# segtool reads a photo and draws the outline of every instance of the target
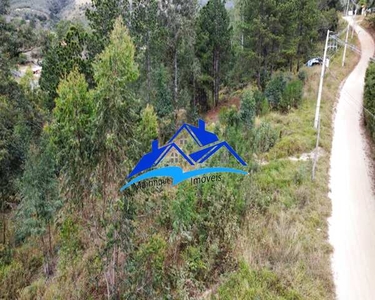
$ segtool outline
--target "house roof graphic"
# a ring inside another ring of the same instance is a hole
[[[194,161],[189,158],[175,143],[170,143],[164,146],[159,148],[158,144],[158,140],[154,140],[152,143],[152,150],[148,153],[143,156],[135,167],[129,175],[128,178],[129,178],[143,171],[159,164],[162,160],[169,152],[173,147],[190,165],[194,165]]]
[[[189,133],[197,144],[201,147],[205,146],[212,143],[219,141],[219,139],[216,134],[210,132],[206,130],[205,125],[205,121],[200,119],[198,122],[198,127],[188,124],[183,124],[169,141],[168,143],[169,143],[173,142],[182,131],[185,130]]]
[[[210,132],[205,129],[205,122],[202,120],[198,120],[198,127],[187,124],[181,126],[167,144],[160,148],[157,140],[152,141],[152,147],[151,151],[143,156],[133,170],[128,176],[129,178],[145,170],[149,169],[158,165],[169,152],[170,150],[175,149],[191,166],[199,163],[203,163],[210,157],[223,147],[227,149],[237,160],[242,165],[246,166],[246,164],[227,142],[219,142],[219,139],[216,134]],[[203,148],[189,155],[189,156],[184,153],[174,141],[183,130],[187,131],[198,145]]]
[[[214,154],[219,150],[224,147],[234,156],[239,163],[245,166],[247,165],[245,161],[240,157],[228,143],[224,141],[216,144],[212,146],[207,147],[203,149],[190,154],[190,157],[197,163],[203,163]]]

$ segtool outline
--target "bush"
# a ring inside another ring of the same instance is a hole
[[[302,99],[303,93],[303,85],[302,81],[298,80],[293,80],[287,84],[282,96],[282,99],[280,103],[280,109],[282,112],[286,112],[290,110],[290,108],[294,107],[297,108],[300,104]]]
[[[253,144],[254,148],[254,151],[259,152],[266,152],[268,151],[275,145],[278,138],[279,133],[271,127],[269,123],[261,123],[261,125],[255,130],[254,135],[254,140]]]
[[[247,128],[249,129],[253,128],[256,111],[256,101],[254,97],[253,92],[249,90],[246,90],[242,95],[241,99],[240,118]]]
[[[21,53],[18,58],[18,63],[22,65],[27,63],[27,56],[25,54]]]
[[[375,140],[375,116],[374,118],[375,112],[375,64],[370,64],[369,68],[367,69],[365,81],[364,98],[364,116],[365,124],[369,131],[374,142]]]
[[[264,114],[264,108],[265,104],[266,104],[268,108],[268,103],[266,98],[264,94],[260,91],[259,90],[255,90],[253,93],[253,96],[255,100],[256,110],[256,114],[259,115]],[[266,114],[268,112],[267,110]]]
[[[305,83],[305,82],[307,78],[307,74],[305,70],[300,70],[298,74],[298,79],[304,83]]]
[[[227,127],[237,127],[239,123],[240,119],[236,108],[233,104],[232,106],[228,108],[224,107],[220,110],[219,115],[219,119],[220,123]]]
[[[271,81],[267,84],[265,91],[265,95],[269,103],[273,109],[278,109],[281,101],[283,93],[286,87],[286,81],[285,76],[281,73],[278,74],[272,77]]]
[[[366,18],[366,20],[370,26],[371,27],[374,29],[375,29],[375,14],[373,15],[371,15]]]
[[[278,277],[275,273],[267,269],[254,270],[250,269],[248,265],[241,261],[240,267],[238,271],[230,275],[227,281],[219,287],[217,296],[215,295],[214,299],[269,299],[285,299],[293,300],[302,299],[302,297],[295,291],[291,289],[285,284],[283,284],[282,279]]]

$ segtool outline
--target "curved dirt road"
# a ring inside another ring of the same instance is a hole
[[[375,299],[375,198],[372,188],[372,179],[370,175],[370,167],[366,152],[366,142],[360,122],[365,73],[368,65],[369,57],[373,56],[375,48],[371,36],[359,26],[355,26],[361,45],[362,55],[358,64],[343,85],[337,107],[337,111],[334,121],[334,133],[331,156],[330,183],[332,207],[332,216],[329,221],[329,231],[330,241],[334,248],[332,262],[337,298],[358,300]],[[347,18],[350,23],[351,18]]]

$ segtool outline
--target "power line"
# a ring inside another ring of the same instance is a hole
[[[358,109],[363,108],[371,117],[375,119],[375,115],[362,104],[358,103],[355,99],[346,89],[342,88],[340,92],[344,92],[348,97],[349,98],[343,98],[348,104],[352,104],[353,105]],[[333,73],[331,70],[328,70],[329,72],[332,76],[337,82],[341,82]]]

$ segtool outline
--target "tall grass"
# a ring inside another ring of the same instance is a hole
[[[290,161],[291,156],[298,157],[302,154],[313,151],[316,141],[316,132],[313,128],[313,124],[320,73],[320,67],[309,68],[305,70],[308,76],[304,90],[303,105],[287,114],[273,112],[261,118],[280,130],[281,137],[275,146],[260,159],[267,162],[252,179],[262,192],[271,196],[264,210],[254,210],[248,211],[242,234],[237,243],[237,254],[244,265],[235,273],[225,278],[216,295],[220,299],[229,299],[228,294],[233,299],[334,299],[334,287],[330,264],[330,257],[332,250],[328,242],[328,228],[327,219],[331,213],[331,204],[328,195],[330,153],[332,137],[332,117],[341,81],[349,74],[359,60],[357,55],[349,51],[347,55],[347,65],[341,68],[342,48],[337,53],[331,56],[331,64],[325,76],[321,110],[321,138],[319,144],[324,154],[318,162],[315,182],[311,180],[312,161]],[[355,36],[351,43],[359,43]],[[275,283],[269,287],[270,280]]]

